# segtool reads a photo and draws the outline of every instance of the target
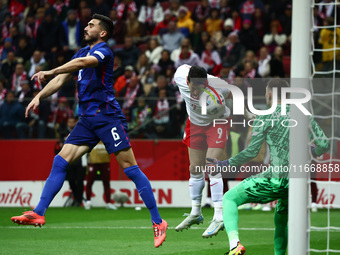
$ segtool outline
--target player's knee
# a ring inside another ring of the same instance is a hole
[[[194,174],[200,175],[202,174],[202,170],[200,166],[195,164],[190,164],[189,168],[190,174],[196,175]]]

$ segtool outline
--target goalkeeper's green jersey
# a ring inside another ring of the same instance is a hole
[[[255,177],[274,178],[287,178],[289,173],[286,169],[289,168],[289,132],[290,128],[297,128],[287,126],[294,126],[296,123],[289,121],[290,117],[289,118],[290,107],[287,105],[287,115],[281,115],[281,105],[278,105],[276,109],[272,114],[266,115],[260,115],[256,117],[252,125],[253,125],[251,142],[247,148],[228,160],[231,166],[239,166],[245,164],[255,157],[256,157],[264,141],[264,139],[269,146],[272,170],[258,175]],[[311,134],[310,136],[317,146],[315,150],[316,155],[321,155],[327,151],[329,146],[328,140],[324,133],[317,123],[311,117],[310,120]]]

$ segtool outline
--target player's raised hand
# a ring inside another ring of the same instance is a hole
[[[30,110],[32,109],[33,111],[38,107],[40,103],[40,99],[38,97],[34,97],[27,107],[25,112],[25,116],[27,119]]]
[[[39,71],[39,72],[33,75],[31,79],[32,80],[37,79],[37,80],[39,84],[44,83],[50,78],[54,75],[49,71]]]

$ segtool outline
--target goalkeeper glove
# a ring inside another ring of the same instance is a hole
[[[215,158],[206,158],[206,164],[204,165],[208,166],[212,167],[211,166],[215,167],[219,166],[220,167],[226,167],[230,165],[229,160],[220,161]]]

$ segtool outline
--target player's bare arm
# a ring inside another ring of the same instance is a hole
[[[25,112],[25,116],[27,119],[28,115],[28,114],[31,109],[34,110],[39,106],[40,102],[40,100],[42,100],[48,97],[56,92],[69,80],[73,78],[73,74],[62,74],[57,76],[48,83],[32,100],[27,107]]]
[[[61,66],[51,70],[47,71],[41,71],[37,73],[32,76],[32,80],[36,78],[37,78],[39,84],[43,83],[44,82],[55,75],[63,74],[68,73],[72,73],[80,70],[85,68],[89,68],[98,66],[99,62],[94,56],[86,56],[88,57],[84,57],[76,58],[68,62]]]

